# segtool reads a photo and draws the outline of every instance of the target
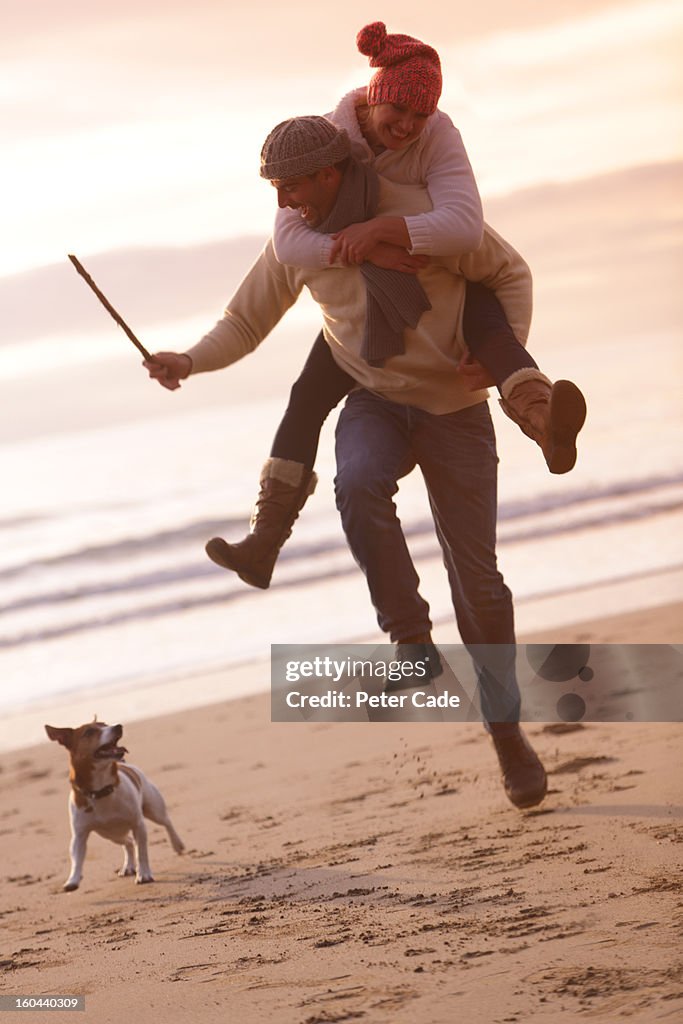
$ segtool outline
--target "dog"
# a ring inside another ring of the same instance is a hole
[[[62,889],[68,892],[77,889],[81,881],[88,837],[92,831],[124,847],[124,862],[119,876],[135,876],[138,885],[154,882],[149,863],[145,818],[165,827],[174,850],[180,855],[185,847],[170,821],[162,795],[137,767],[122,763],[127,750],[118,744],[124,731],[121,725],[110,726],[97,721],[95,716],[94,722],[75,728],[57,728],[46,724],[45,729],[49,739],[62,745],[69,751],[71,788],[69,798],[71,829],[70,857],[72,870]]]

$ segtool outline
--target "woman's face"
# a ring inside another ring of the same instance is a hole
[[[387,103],[370,106],[367,126],[380,144],[391,150],[402,150],[411,144],[422,132],[428,119],[428,115],[420,114],[412,107],[396,103]]]

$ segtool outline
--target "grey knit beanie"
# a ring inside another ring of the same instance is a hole
[[[339,129],[329,120],[320,116],[303,116],[289,119],[277,125],[265,140],[261,153],[261,176],[269,180],[283,180],[295,176],[311,174],[327,166],[332,166],[349,156],[351,149],[349,137],[344,129]]]

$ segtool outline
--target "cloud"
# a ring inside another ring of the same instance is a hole
[[[443,105],[447,110],[451,104],[462,113],[458,121],[485,192],[508,191],[531,181],[564,180],[592,175],[643,161],[669,161],[683,156],[683,130],[680,117],[683,76],[680,54],[683,50],[683,8],[677,0],[662,0],[601,11],[553,25],[500,33],[445,52],[445,68],[458,67],[458,77],[452,86],[446,69]]]
[[[3,137],[3,184],[0,209],[6,240],[0,260],[0,273],[57,260],[71,247],[86,253],[107,248],[156,244],[193,244],[234,234],[269,231],[273,211],[256,171],[261,142],[274,123],[292,114],[329,110],[347,88],[368,80],[367,60],[354,50],[355,32],[370,16],[360,0],[352,0],[331,16],[329,7],[312,3],[232,5],[219,0],[148,0],[95,3],[79,0],[12,5],[0,43],[7,56],[0,67],[0,131]],[[440,4],[421,11],[401,0],[393,6],[388,26],[436,41],[444,63],[445,88],[442,103],[461,129],[483,193],[500,193],[541,181],[586,176],[639,161],[676,159],[683,151],[679,128],[681,16],[669,0],[626,7],[592,0],[559,0],[548,9],[530,1],[469,7],[457,20]]]

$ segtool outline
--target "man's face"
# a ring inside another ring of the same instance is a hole
[[[333,208],[337,196],[341,175],[332,167],[319,170],[313,174],[273,180],[271,183],[277,191],[279,208],[288,207],[299,211],[308,226],[315,228],[325,220]]]

